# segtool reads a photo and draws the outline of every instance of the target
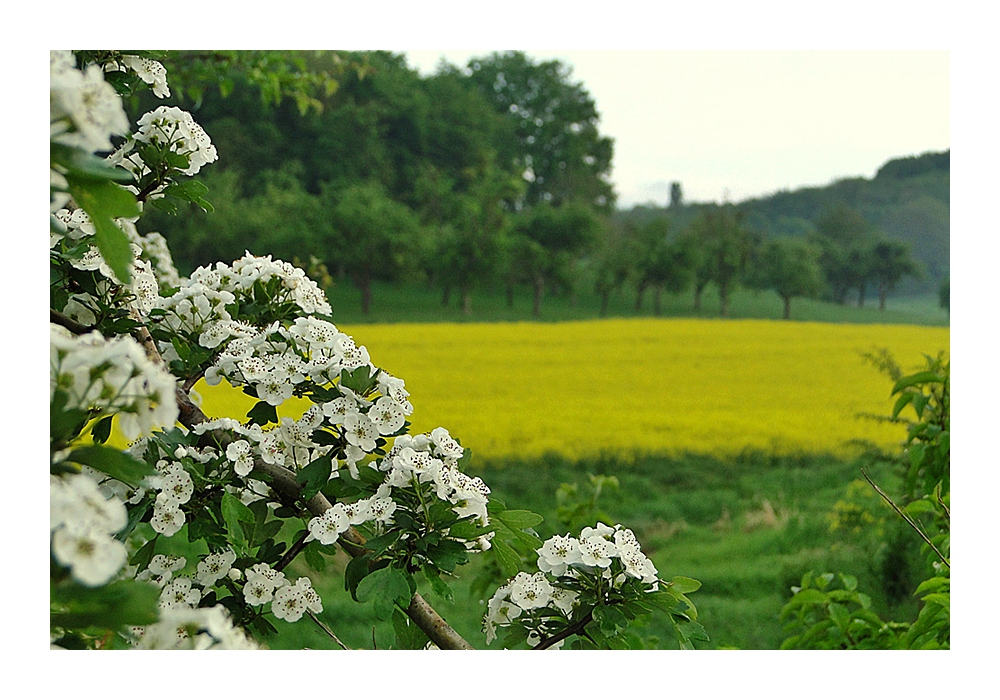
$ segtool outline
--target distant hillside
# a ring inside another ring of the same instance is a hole
[[[826,206],[843,203],[858,211],[875,228],[889,236],[909,243],[914,257],[922,263],[926,273],[922,281],[909,280],[896,292],[900,294],[935,292],[941,280],[948,276],[950,267],[950,150],[894,159],[884,164],[873,178],[850,178],[836,181],[824,187],[811,187],[779,192],[766,197],[746,200],[736,205],[746,213],[748,225],[765,236],[782,235],[806,235],[814,230],[813,222]],[[674,231],[684,228],[706,204],[660,207],[641,206],[619,213],[619,217],[640,223],[653,217],[665,214],[670,217]]]

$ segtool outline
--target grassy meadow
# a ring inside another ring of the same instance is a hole
[[[903,428],[858,416],[889,413],[891,381],[861,355],[884,347],[904,369],[917,369],[923,356],[949,348],[949,328],[896,324],[633,318],[545,323],[344,324],[340,327],[369,348],[373,362],[405,380],[414,408],[412,432],[445,426],[474,452],[471,472],[481,475],[507,507],[534,510],[547,518],[537,529],[542,538],[581,527],[558,509],[557,491],[583,502],[592,496],[590,475],[615,476],[618,488],[607,484],[585,518],[602,517],[631,527],[663,576],[686,575],[704,582],[693,598],[712,641],[700,646],[752,649],[778,648],[784,637],[777,616],[792,587],[808,569],[846,572],[857,576],[880,614],[902,620],[915,613],[909,569],[918,545],[867,485],[855,483],[864,463],[890,493],[895,481],[893,466],[865,451],[896,453],[905,436]],[[344,556],[330,557],[327,573],[317,574],[296,563],[324,595],[323,619],[349,647],[386,648],[393,643],[392,625],[379,623],[343,591]],[[424,592],[436,608],[477,647],[486,647],[479,625],[486,601],[500,583],[487,555],[469,564],[453,584],[454,600],[448,601]],[[206,414],[241,417],[255,402],[236,390],[198,385]],[[281,633],[270,642],[274,648],[329,647],[332,642],[308,622],[279,626]],[[654,621],[637,631],[653,646],[671,646],[672,635]],[[867,511],[876,525],[854,533],[843,518]],[[306,406],[286,401],[279,412],[293,416]]]

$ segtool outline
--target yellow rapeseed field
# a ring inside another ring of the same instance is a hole
[[[948,328],[893,325],[861,325],[749,320],[637,319],[556,323],[366,325],[341,328],[368,348],[373,362],[406,382],[415,411],[411,418],[414,432],[444,426],[481,458],[536,457],[552,450],[572,458],[611,452],[622,454],[697,452],[729,457],[748,448],[781,454],[819,452],[849,455],[848,441],[862,438],[890,448],[903,440],[902,428],[857,419],[858,412],[885,414],[891,409],[890,380],[862,358],[860,353],[886,347],[906,370],[920,368],[922,355],[950,349]],[[254,401],[237,391],[208,387],[199,385],[207,414],[242,417]],[[292,406],[282,406],[282,413],[292,414]]]

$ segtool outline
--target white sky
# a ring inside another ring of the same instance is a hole
[[[572,68],[571,80],[582,83],[599,108],[601,133],[615,139],[612,179],[622,208],[649,202],[664,204],[669,200],[669,182],[680,181],[686,201],[740,201],[746,198],[856,176],[870,177],[890,158],[950,149],[949,51],[686,51],[524,50],[537,61],[557,58]],[[463,68],[470,57],[487,55],[495,48],[472,51],[405,51],[410,65],[425,74],[432,73],[442,58]]]

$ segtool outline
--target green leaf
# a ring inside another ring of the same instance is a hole
[[[68,397],[64,391],[55,390],[50,407],[50,439],[53,444],[64,444],[77,436],[85,427],[90,414],[86,410],[78,409],[65,409]]]
[[[941,375],[930,371],[923,371],[899,379],[893,387],[891,394],[895,394],[905,388],[916,385],[928,383],[943,383],[944,379]]]
[[[134,177],[127,170],[109,164],[107,160],[98,157],[81,149],[62,144],[50,143],[50,158],[51,162],[62,166],[68,170],[72,176],[79,180],[113,181],[123,183],[130,183],[134,181]]]
[[[237,498],[230,493],[224,493],[221,500],[221,507],[222,515],[226,525],[227,539],[234,547],[238,555],[244,556],[248,554],[246,537],[239,521],[253,524],[255,520],[253,512]]]
[[[91,445],[75,449],[68,457],[68,461],[86,465],[131,486],[139,486],[144,477],[154,474],[156,470],[144,462],[138,460],[119,450],[101,445]]]
[[[424,648],[430,640],[422,630],[415,624],[399,609],[393,611],[392,620],[395,637],[395,648],[401,650],[420,650]]]
[[[102,256],[122,284],[127,284],[131,281],[130,272],[133,256],[126,234],[119,228],[113,219],[125,217],[137,217],[140,213],[135,195],[110,181],[82,178],[67,174],[70,192],[77,204],[86,211],[96,230],[94,240]]]
[[[276,407],[269,404],[265,401],[258,401],[250,411],[246,414],[254,423],[263,427],[270,423],[278,423]]]
[[[154,538],[141,547],[129,560],[129,564],[137,567],[137,571],[141,572],[147,568],[155,552],[155,547],[157,538]]]
[[[314,460],[300,470],[295,477],[296,482],[304,485],[300,495],[301,499],[308,500],[315,496],[329,480],[332,470],[332,458],[328,455],[323,455]]]
[[[670,583],[671,590],[675,593],[682,595],[696,591],[700,589],[702,584],[697,580],[681,576],[675,576]]]
[[[161,591],[157,587],[148,583],[131,580],[121,580],[96,588],[90,588],[74,583],[63,584],[52,588],[52,598],[61,610],[50,614],[50,625],[68,628],[95,628],[115,631],[125,625],[148,625],[158,620],[157,602]]]
[[[593,610],[593,615],[603,631],[612,635],[617,629],[628,627],[628,621],[624,615],[616,606],[602,605],[598,605]]]
[[[412,594],[407,578],[398,570],[391,566],[388,566],[370,573],[357,585],[357,599],[363,603],[373,601],[373,610],[376,617],[380,620],[387,620],[391,617],[396,604],[405,609],[409,604]]]
[[[946,577],[932,577],[920,583],[915,591],[915,595],[919,595],[928,591],[938,592],[946,588],[950,585],[950,580]]]
[[[368,366],[361,366],[352,371],[342,369],[340,377],[340,384],[350,389],[355,392],[360,396],[364,396],[377,384],[377,380],[372,377]]]
[[[91,428],[91,433],[94,443],[103,445],[109,439],[112,425],[113,416],[109,415],[97,421]]]
[[[526,510],[506,510],[497,515],[497,519],[512,529],[517,530],[535,526],[544,520],[543,516]]]
[[[326,562],[319,550],[319,547],[322,547],[317,540],[313,540],[307,545],[303,551],[307,564],[315,571],[320,572],[324,571],[326,567]]]
[[[453,594],[450,588],[447,584],[437,573],[432,567],[426,565],[422,567],[423,574],[430,584],[434,593],[448,601],[453,601]]]
[[[369,555],[363,555],[350,560],[346,566],[344,576],[345,590],[351,593],[353,599],[358,602],[357,591],[360,582],[369,574],[369,570],[371,559]]]
[[[501,540],[494,538],[491,549],[504,576],[509,578],[515,576],[518,572],[520,568],[521,560],[517,553],[507,544]]]
[[[851,620],[851,615],[846,607],[837,603],[831,603],[829,606],[829,613],[831,618],[839,628],[846,631]]]
[[[464,544],[450,539],[445,539],[427,549],[426,554],[427,556],[439,570],[444,571],[451,572],[459,565],[468,561],[468,551]]]
[[[905,406],[910,403],[917,394],[914,392],[905,392],[897,399],[892,412],[892,418],[896,418]]]
[[[923,597],[924,604],[928,604],[935,603],[942,606],[945,611],[950,611],[950,593],[932,593]]]

